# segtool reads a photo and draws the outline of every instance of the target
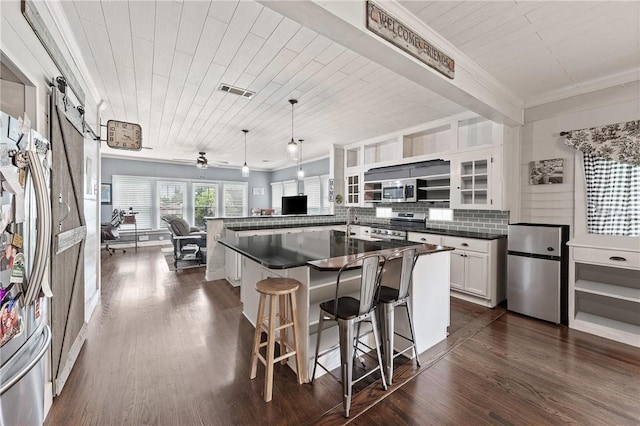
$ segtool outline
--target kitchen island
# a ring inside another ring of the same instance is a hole
[[[451,248],[427,244],[418,244],[408,241],[389,240],[367,241],[347,237],[344,232],[331,230],[313,232],[229,238],[222,238],[217,242],[242,255],[241,299],[245,316],[255,327],[258,308],[259,295],[254,288],[258,281],[271,277],[284,277],[296,279],[302,284],[297,293],[299,352],[303,370],[300,374],[303,381],[308,383],[315,349],[317,325],[319,317],[319,303],[334,298],[337,273],[341,266],[353,258],[366,254],[378,253],[388,256],[402,248],[415,246],[420,254],[414,270],[411,294],[418,352],[422,352],[446,338],[449,321],[449,265]],[[384,285],[397,285],[399,271],[397,263],[388,263],[382,278]],[[357,297],[359,278],[359,270],[353,270],[346,273],[345,287]],[[322,350],[338,342],[336,327],[323,332]],[[399,314],[396,323],[396,328],[403,334],[408,333],[405,315]],[[404,349],[403,342],[398,342],[397,349]],[[295,370],[295,362],[290,361],[289,366]],[[339,366],[339,358],[335,358],[335,366]]]

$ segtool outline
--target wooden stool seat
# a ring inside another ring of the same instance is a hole
[[[272,400],[273,374],[273,364],[279,362],[286,364],[288,357],[296,356],[296,363],[298,383],[302,385],[301,376],[301,361],[296,351],[299,346],[296,317],[297,319],[296,292],[300,286],[300,281],[288,278],[268,278],[257,282],[255,288],[260,294],[252,356],[252,363],[250,379],[255,379],[257,372],[257,361],[259,360],[266,366],[265,379],[264,398],[267,403]],[[293,346],[287,342],[286,329],[293,327]],[[275,348],[276,334],[278,332],[279,356],[275,357]],[[265,306],[267,297],[269,297],[269,313],[265,317]],[[267,333],[267,342],[260,343],[262,332]],[[266,358],[261,355],[259,350],[266,346]],[[289,315],[287,315],[287,299],[289,303]],[[276,313],[276,303],[279,299],[279,305]]]
[[[286,278],[267,278],[269,279],[262,280],[257,283],[255,287],[258,292],[262,294],[269,295],[285,295],[294,292],[299,288],[300,284],[297,280]]]

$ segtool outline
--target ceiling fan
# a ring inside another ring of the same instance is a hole
[[[230,163],[227,161],[209,161],[206,157],[206,152],[200,151],[198,156],[195,161],[191,159],[177,158],[173,158],[172,161],[174,162],[191,164],[195,164],[198,168],[202,169],[206,169],[210,163],[214,165],[227,165]]]

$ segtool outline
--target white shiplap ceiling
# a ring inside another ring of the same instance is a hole
[[[294,138],[304,140],[304,158],[326,157],[330,144],[343,144],[366,139],[464,111],[464,108],[251,0],[214,2],[188,1],[65,1],[60,3],[87,67],[106,105],[102,120],[115,119],[142,124],[145,147],[153,147],[130,156],[167,160],[196,158],[198,151],[205,151],[210,161],[225,161],[238,166],[244,162],[243,129],[249,129],[247,162],[252,167],[273,168],[285,166],[285,144],[291,137],[291,108],[287,100],[296,97]],[[450,2],[400,1],[402,5],[442,35],[527,103],[576,91],[624,73],[639,73],[639,2]],[[251,100],[216,90],[222,82],[257,92]],[[105,147],[103,154],[121,154]]]

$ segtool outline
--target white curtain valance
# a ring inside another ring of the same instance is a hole
[[[570,131],[561,133],[561,135],[566,136],[565,144],[571,146],[584,153],[621,163],[640,165],[640,120],[636,120],[597,127]]]

